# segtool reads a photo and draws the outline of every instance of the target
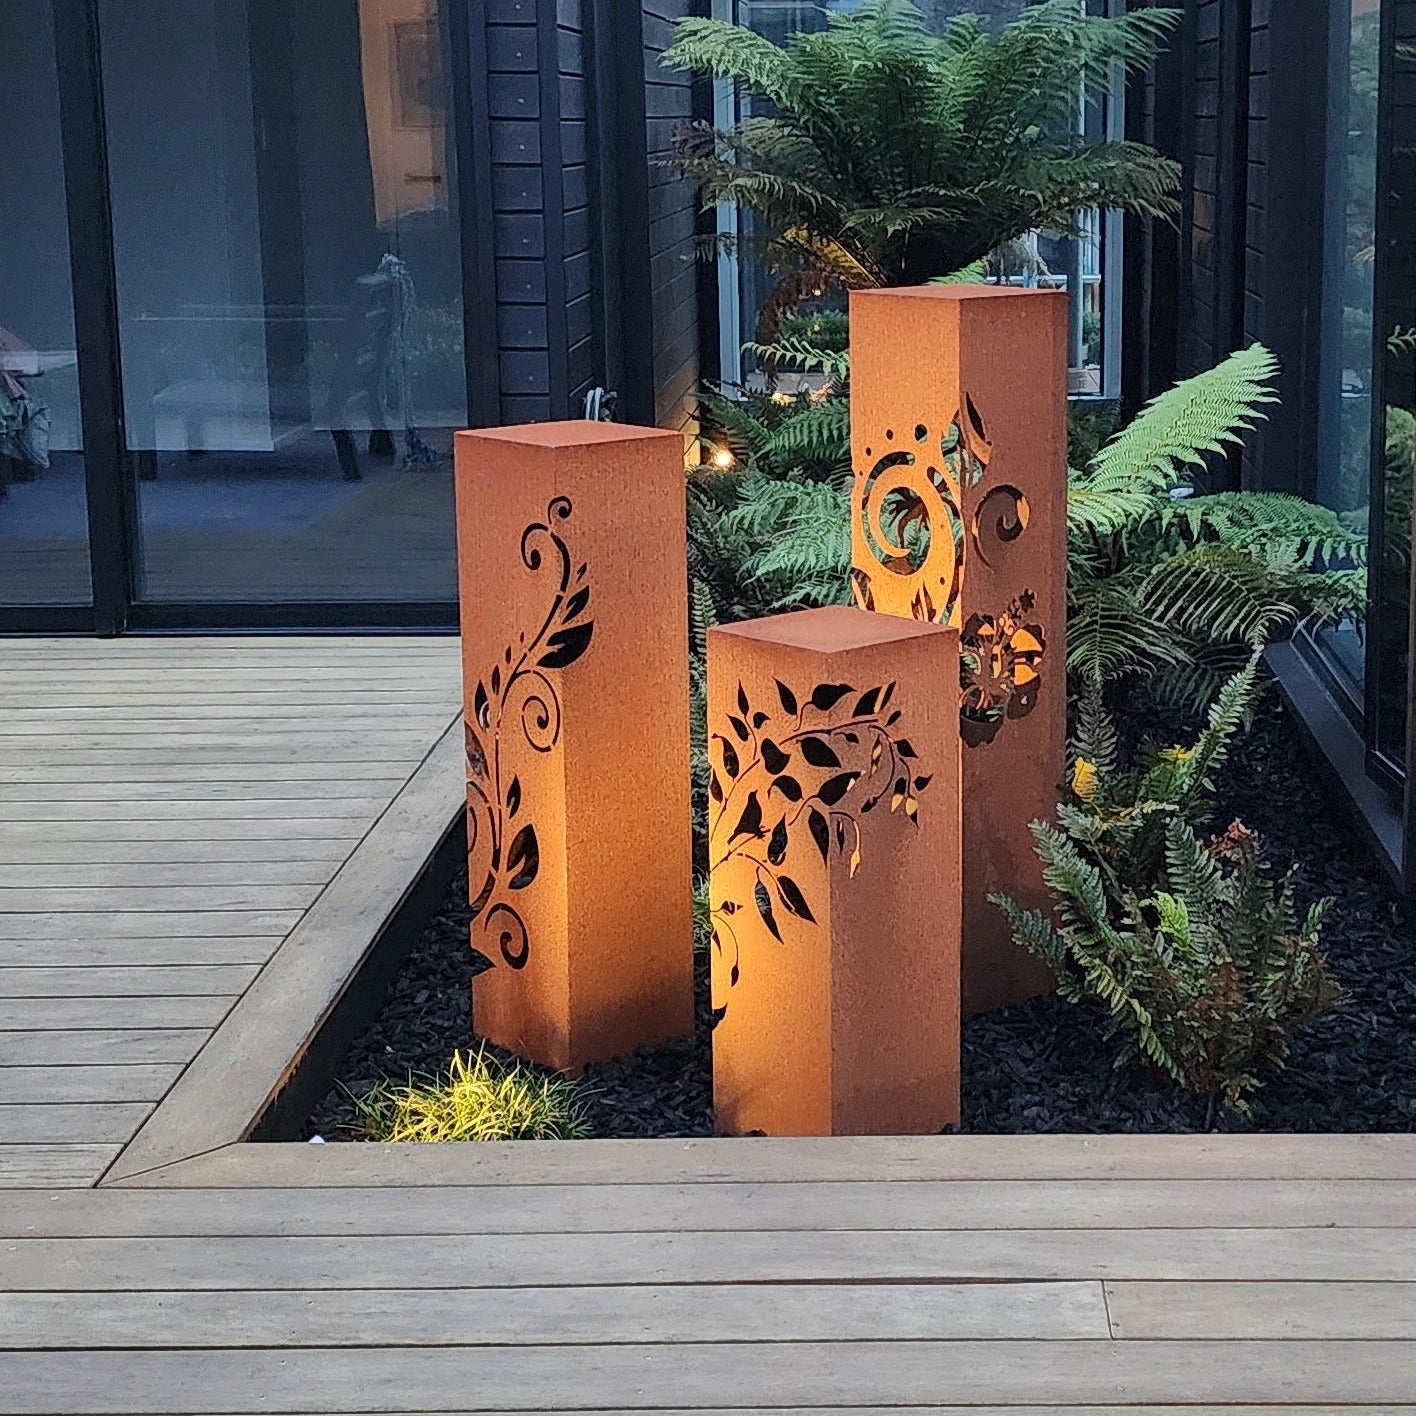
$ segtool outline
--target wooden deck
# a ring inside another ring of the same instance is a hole
[[[252,640],[0,643],[0,1175],[0,1414],[115,1413],[792,1412],[953,1411],[956,1416],[1187,1416],[1221,1410],[1248,1416],[1371,1416],[1416,1411],[1416,1137],[935,1138],[910,1140],[618,1142],[424,1148],[251,1143],[249,1126],[435,839],[461,791],[454,646],[445,640]]]
[[[280,948],[349,894],[349,862],[413,781],[459,712],[460,679],[455,639],[230,638],[0,641],[0,1185],[91,1185],[110,1167]],[[365,916],[344,920],[343,943],[360,950],[373,938],[378,892]],[[411,844],[425,855],[440,825],[431,819],[409,825]],[[382,870],[377,883],[397,904],[399,880]],[[441,828],[455,811],[457,764],[443,778],[453,782]]]

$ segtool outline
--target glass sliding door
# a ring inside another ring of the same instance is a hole
[[[7,0],[0,23],[0,100],[7,118],[0,147],[0,427],[0,608],[87,606],[92,594],[65,182],[52,0]]]
[[[127,458],[136,486],[132,581],[138,605],[384,604],[445,604],[456,596],[450,438],[467,420],[458,196],[448,86],[446,4],[435,0],[97,0]]]

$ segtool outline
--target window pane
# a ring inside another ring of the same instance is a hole
[[[1322,454],[1318,460],[1317,499],[1337,512],[1354,531],[1367,530],[1371,502],[1372,408],[1378,86],[1381,18],[1379,0],[1334,0],[1331,61],[1334,67],[1327,186],[1322,432]],[[1365,648],[1356,626],[1320,632],[1319,641],[1332,665],[1359,703],[1365,676]]]
[[[435,0],[99,0],[128,436],[139,478],[140,597],[155,601],[444,600],[455,594],[451,432],[466,422],[459,237],[446,82],[444,11]]]
[[[0,605],[84,605],[91,601],[90,564],[62,150],[51,0],[13,0],[5,6],[0,54],[0,91],[7,120],[4,140],[0,142],[0,322]]]
[[[1416,10],[1403,6],[1394,14],[1394,48],[1390,56],[1392,82],[1381,225],[1383,239],[1378,247],[1378,278],[1382,293],[1384,455],[1382,469],[1382,511],[1373,560],[1377,685],[1373,745],[1384,758],[1401,768],[1407,766],[1407,730],[1411,686],[1409,656],[1412,570],[1413,469],[1416,465],[1416,100]]]

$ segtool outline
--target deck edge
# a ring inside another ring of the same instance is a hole
[[[98,1183],[105,1185],[131,1179],[228,1146],[247,1136],[281,1090],[462,811],[465,798],[463,733],[459,714],[442,733],[400,791],[281,944],[255,980]]]

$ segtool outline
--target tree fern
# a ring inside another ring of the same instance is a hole
[[[1086,471],[1073,478],[1074,501],[1084,507],[1090,498],[1124,493],[1172,491],[1186,473],[1203,468],[1207,455],[1240,445],[1267,405],[1278,402],[1273,383],[1278,373],[1277,359],[1264,346],[1257,344],[1231,355],[1218,366],[1178,383],[1155,398],[1130,425],[1119,432],[1102,448]]]
[[[1117,72],[1134,72],[1148,65],[1173,27],[1178,11],[1150,9],[1114,18],[1089,17],[1084,0],[1043,0],[995,35],[970,16],[953,18],[936,36],[913,0],[867,0],[850,15],[830,15],[825,31],[794,34],[782,47],[729,22],[696,18],[682,21],[663,62],[699,75],[734,81],[760,111],[727,129],[693,125],[681,135],[677,163],[699,185],[707,206],[731,205],[754,215],[765,232],[760,249],[785,284],[768,305],[778,315],[821,290],[921,283],[979,262],[1002,243],[1032,230],[1071,231],[1077,210],[1114,209],[1159,217],[1175,214],[1176,165],[1140,144],[1090,141],[1071,132],[1079,95],[1110,87]]]

